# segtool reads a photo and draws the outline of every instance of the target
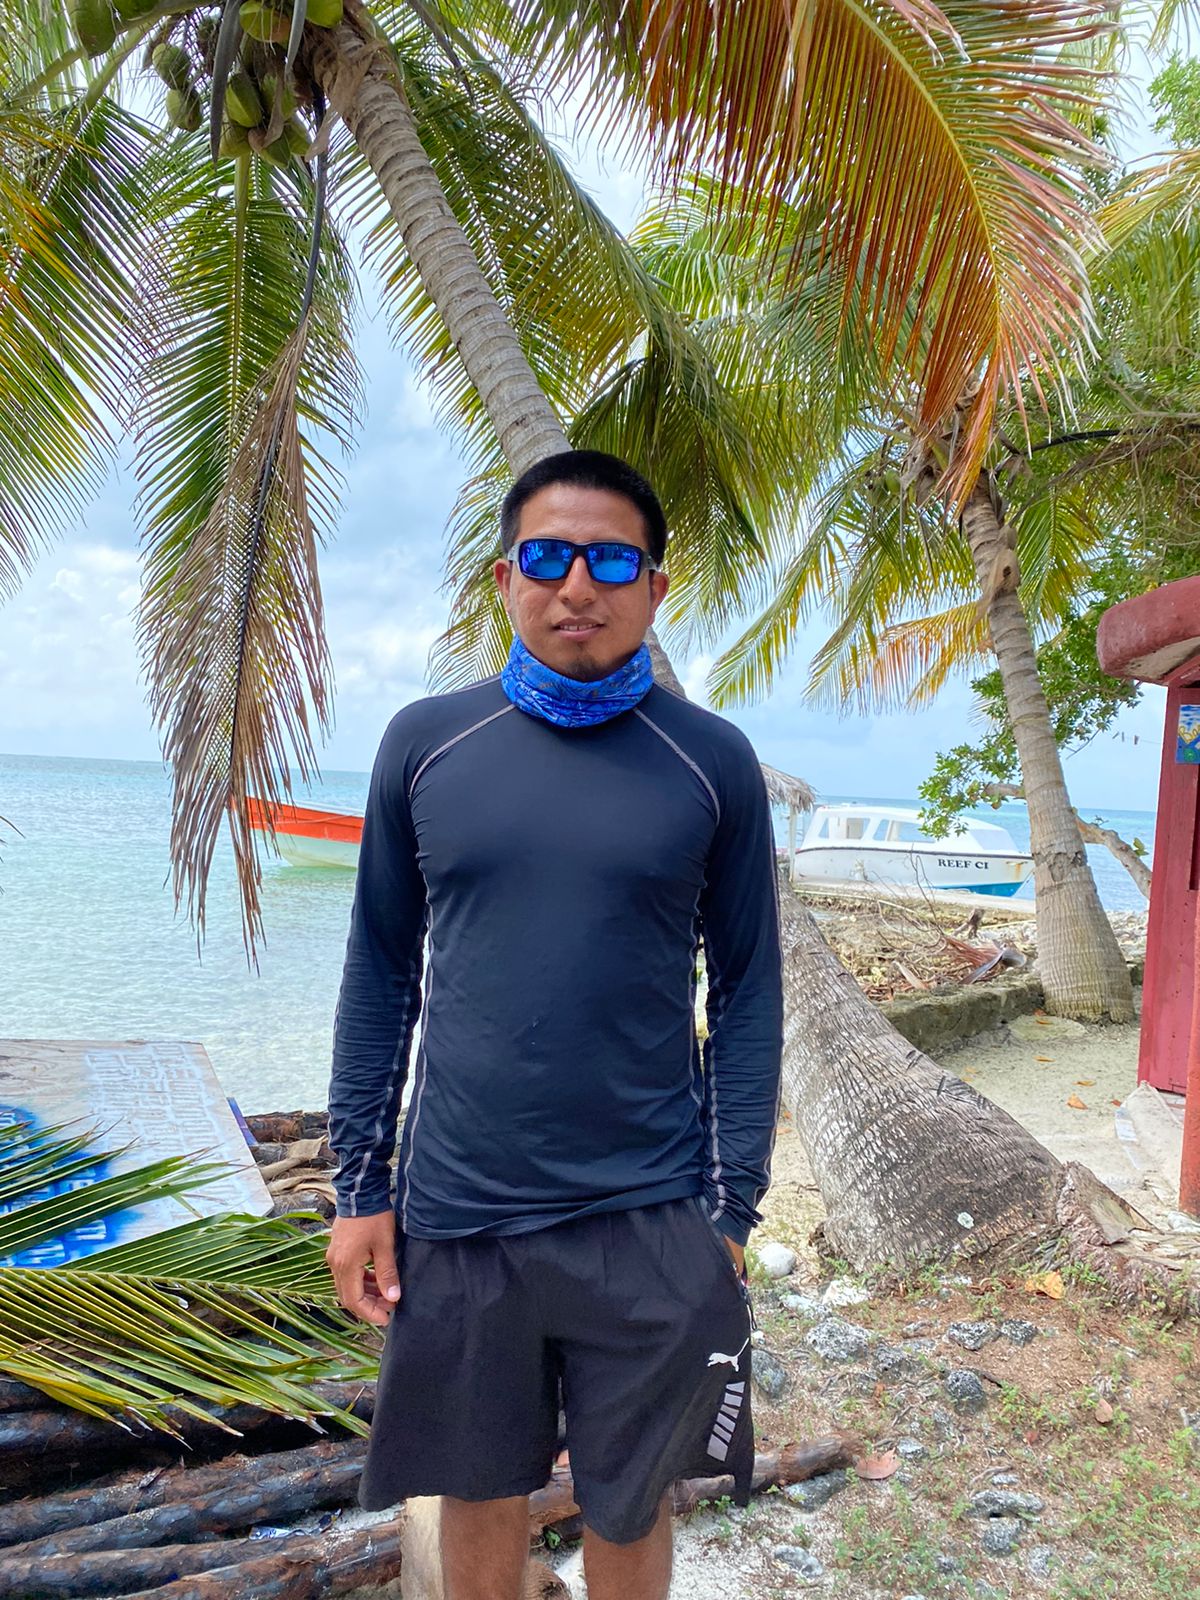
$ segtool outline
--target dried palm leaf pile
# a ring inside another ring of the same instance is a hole
[[[997,978],[1027,967],[1033,950],[1023,931],[1018,943],[1008,922],[998,922],[994,936],[982,932],[984,913],[976,911],[964,922],[960,907],[940,904],[931,898],[863,896],[850,904],[838,899],[819,900],[806,891],[805,901],[814,909],[824,938],[870,999],[882,1002],[897,996]]]

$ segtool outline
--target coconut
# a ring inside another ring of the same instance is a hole
[[[290,17],[274,7],[259,0],[247,0],[240,6],[240,20],[246,34],[262,42],[273,43],[286,43],[290,36],[291,22]]]
[[[188,132],[195,132],[201,127],[203,107],[199,96],[193,88],[182,89],[172,88],[167,91],[165,102],[168,120],[176,127]]]
[[[155,71],[165,84],[182,91],[192,87],[191,61],[186,50],[174,43],[164,42],[156,46],[152,54],[151,63]]]
[[[247,130],[236,122],[226,120],[222,126],[218,152],[220,158],[229,158],[248,153],[251,149]]]
[[[240,71],[229,78],[225,93],[225,107],[230,119],[245,128],[257,127],[267,120],[267,108],[256,84],[248,72]]]
[[[333,28],[342,23],[344,11],[343,0],[309,0],[305,19],[316,27]]]
[[[89,57],[101,56],[113,47],[116,35],[116,16],[109,0],[74,0],[69,10],[73,30],[81,46]]]

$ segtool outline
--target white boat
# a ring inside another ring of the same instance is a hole
[[[964,818],[961,832],[944,839],[934,839],[921,828],[920,812],[894,807],[849,804],[817,807],[795,855],[795,873],[798,879],[864,883],[1009,897],[1015,894],[1033,871],[1032,857],[1019,851],[1008,831],[995,824]]]

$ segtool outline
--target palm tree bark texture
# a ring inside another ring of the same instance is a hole
[[[1131,979],[1113,930],[1101,904],[1074,809],[1070,801],[1044,692],[1038,674],[1034,644],[1018,592],[1019,573],[1012,532],[1005,523],[987,477],[981,474],[962,508],[962,522],[976,570],[1018,753],[1030,823],[1038,920],[1039,965],[1049,1011],[1074,1017],[1128,1021],[1134,1014]]]
[[[516,476],[544,457],[572,447],[561,422],[546,397],[449,204],[420,138],[402,84],[392,67],[386,46],[367,38],[349,22],[333,30],[309,30],[312,41],[310,68],[331,106],[343,120],[376,177],[414,265],[435,304],[490,419],[508,463]],[[653,629],[648,638],[656,679],[680,695],[683,689]]]
[[[829,1213],[828,1238],[838,1252],[859,1265],[922,1258],[976,1256],[1018,1236],[1026,1244],[1052,1227],[1062,1167],[1021,1125],[912,1049],[865,996],[826,945],[810,913],[797,901],[788,905],[784,1091]],[[314,76],[374,172],[414,262],[488,411],[514,475],[569,443],[441,190],[386,52],[348,24],[312,35],[310,66]]]

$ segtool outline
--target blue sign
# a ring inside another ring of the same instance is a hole
[[[98,1218],[35,1244],[14,1254],[0,1257],[0,1267],[41,1268],[63,1266],[120,1242],[136,1212],[130,1209]],[[55,1180],[51,1170],[46,1183],[10,1202],[0,1202],[0,1215],[7,1215],[33,1203],[58,1197],[70,1191],[90,1186],[110,1174],[109,1161],[102,1156],[86,1169],[77,1171],[69,1178]],[[0,1104],[0,1127],[25,1127],[36,1134],[40,1120],[27,1109]],[[34,1147],[22,1141],[10,1146],[10,1155],[14,1163],[34,1153]]]
[[[1200,765],[1200,705],[1180,705],[1179,712],[1176,761],[1179,763]]]

